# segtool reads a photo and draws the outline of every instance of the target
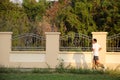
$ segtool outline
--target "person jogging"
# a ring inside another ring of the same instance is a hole
[[[97,43],[97,39],[93,39],[92,41],[92,45],[93,57],[93,64],[92,69],[98,69],[96,68],[100,67],[104,69],[105,69],[104,65],[99,62],[99,51],[102,49],[101,46]]]

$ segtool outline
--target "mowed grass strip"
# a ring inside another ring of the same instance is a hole
[[[0,73],[0,80],[120,80],[120,78],[118,77],[112,76],[105,74],[75,74],[61,73],[54,73],[50,74],[49,72],[49,74],[45,73],[47,74],[33,73],[10,73],[8,74],[4,73]]]

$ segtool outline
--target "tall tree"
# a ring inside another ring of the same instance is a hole
[[[96,30],[96,25],[93,19],[93,17],[91,13],[92,13],[92,7],[93,7],[91,3],[89,3],[85,0],[80,0],[82,1],[78,0],[70,0],[68,4],[61,3],[61,5],[64,5],[64,9],[63,6],[58,13],[58,24],[60,28],[61,31],[65,31],[66,34],[67,32],[71,31],[79,33],[89,34],[91,32]]]
[[[23,2],[23,6],[25,13],[26,13],[30,23],[29,26],[31,27],[30,32],[36,32],[37,30],[38,25],[37,24],[38,21],[42,20],[42,18],[45,13],[46,8],[45,1],[46,0],[42,0],[38,2],[35,1],[37,0],[24,0]],[[38,32],[39,32],[39,31],[38,30]]]
[[[99,31],[106,31],[110,33],[108,34],[113,34],[120,33],[120,27],[119,29],[120,23],[120,11],[119,6],[120,8],[120,2],[117,0],[100,0],[98,5],[97,2],[94,2],[93,7],[94,5],[94,13],[93,18],[94,16],[94,20],[96,23],[98,32]]]
[[[28,27],[27,26],[28,24],[26,15],[21,7],[17,7],[19,6],[16,4],[12,4],[14,3],[9,2],[9,0],[2,0],[4,1],[0,1],[0,25],[1,23],[0,27],[0,31],[13,31],[14,34],[19,34],[24,33],[28,31]]]

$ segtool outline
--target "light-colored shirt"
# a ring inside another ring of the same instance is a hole
[[[93,53],[94,56],[99,56],[99,50],[101,47],[98,43],[95,43],[92,45]]]

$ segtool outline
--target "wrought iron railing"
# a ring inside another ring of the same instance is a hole
[[[107,37],[107,51],[110,52],[120,52],[120,33],[118,34],[117,34]]]
[[[26,34],[19,35],[17,36],[13,36],[12,41],[12,50],[15,51],[35,51],[36,50],[41,51],[45,51],[45,47],[46,41],[44,36],[41,36],[37,34],[30,33],[26,33]]]
[[[61,36],[60,39],[60,51],[91,51],[91,49],[92,43],[91,45],[92,38],[86,35],[82,34],[79,34],[77,33],[73,35],[69,35]]]

